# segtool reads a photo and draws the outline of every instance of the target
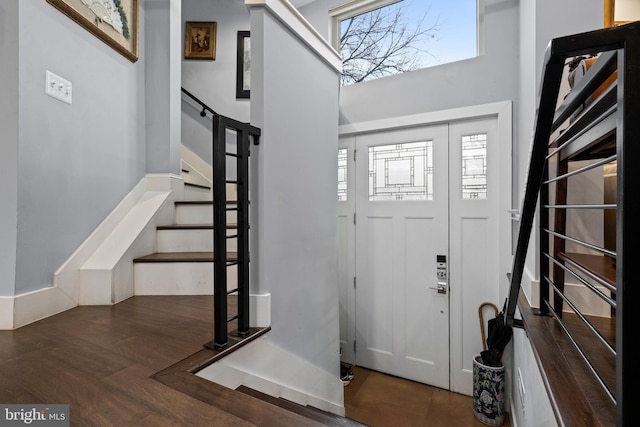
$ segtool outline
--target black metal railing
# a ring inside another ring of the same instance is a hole
[[[213,208],[214,302],[214,337],[212,341],[205,343],[205,347],[220,350],[228,347],[235,342],[229,335],[245,338],[251,334],[249,311],[249,161],[251,142],[259,145],[260,129],[249,124],[220,115],[182,87],[182,92],[202,109],[200,113],[201,117],[210,117],[213,124],[212,130]],[[228,290],[228,267],[237,267],[237,287]],[[227,234],[229,211],[235,211],[237,220],[236,234]],[[237,314],[229,318],[228,309],[228,295],[237,294]],[[231,206],[227,201],[227,183],[236,186],[236,202]],[[227,177],[227,158],[236,159],[236,177]],[[237,243],[237,257],[230,256],[227,250],[228,239],[235,239]],[[228,324],[237,319],[237,330],[228,332]],[[228,140],[227,135],[236,135],[235,141]],[[235,146],[235,150],[227,151],[228,145]]]
[[[613,408],[617,425],[640,425],[640,416],[633,406],[638,395],[634,379],[640,377],[639,350],[633,347],[634,330],[640,326],[634,307],[640,299],[640,286],[636,286],[637,238],[640,234],[640,190],[640,44],[640,22],[551,40],[546,52],[530,159],[506,314],[507,324],[520,327],[525,326],[515,315],[529,242],[539,200],[539,269],[540,291],[539,314],[553,318],[557,327],[565,334],[586,367],[580,372],[588,372],[601,387]],[[574,229],[586,211],[596,218],[610,218],[587,232]],[[571,90],[558,106],[562,79],[575,77],[578,65],[585,70],[578,80],[571,80]],[[591,313],[584,302],[585,298],[597,307],[608,309],[606,316]],[[605,188],[604,167],[608,170],[615,189],[610,197]],[[600,184],[585,184],[581,182],[589,174],[603,177]],[[583,298],[568,290],[569,283]],[[592,407],[606,406],[606,402],[600,401]],[[575,199],[577,192],[582,199]]]

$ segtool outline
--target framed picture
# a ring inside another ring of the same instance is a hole
[[[131,61],[136,62],[138,58],[138,0],[48,0],[46,1]]]
[[[216,52],[216,42],[217,22],[186,22],[185,35],[185,51],[184,55],[185,59],[192,59],[215,60]]]
[[[250,31],[238,31],[237,42],[237,64],[236,87],[236,98],[250,98],[250,50]]]
[[[604,26],[605,28],[627,24],[640,19],[640,8],[636,0],[604,0]]]

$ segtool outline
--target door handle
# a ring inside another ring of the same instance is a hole
[[[429,287],[429,289],[435,290],[439,293],[437,294],[447,294],[447,283],[445,282],[438,282],[437,285],[437,287]]]

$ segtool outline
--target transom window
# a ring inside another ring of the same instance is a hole
[[[474,57],[478,55],[478,15],[477,0],[360,0],[347,3],[330,11],[333,21],[333,46],[341,53],[343,63],[342,85],[347,85],[391,75]]]

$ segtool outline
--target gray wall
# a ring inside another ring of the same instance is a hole
[[[144,10],[146,1],[140,1],[140,18],[139,60],[134,64],[44,1],[19,1],[19,16],[11,15],[4,19],[19,20],[19,103],[18,176],[17,227],[15,295],[50,286],[54,273],[69,256],[128,192],[144,176],[146,165],[145,128],[145,65]],[[67,105],[44,94],[45,73],[48,69],[73,83],[73,105]],[[0,38],[4,38],[10,29],[6,27],[0,29]]]
[[[182,54],[182,86],[220,114],[244,122],[249,122],[250,99],[237,99],[235,90],[236,74],[237,31],[250,30],[249,11],[242,0],[203,1],[199,0],[182,0],[182,39],[184,42],[184,23],[188,21],[217,21],[216,57],[215,61],[187,59]],[[212,137],[210,120],[204,120],[199,116],[200,109],[195,107],[183,95],[182,108],[182,127],[181,142],[207,162],[211,163],[212,150],[211,145]],[[234,169],[233,165],[229,165],[230,169]]]
[[[181,82],[181,74],[180,59],[182,52],[181,0],[145,0],[145,48],[146,56],[145,61],[146,113],[146,171],[150,173],[172,173],[180,176],[181,122],[180,116]]]
[[[252,122],[264,130],[261,145],[253,151],[253,174],[257,178],[258,192],[257,208],[252,226],[252,244],[258,249],[257,256],[252,254],[253,292],[270,292],[272,296],[272,330],[265,338],[336,376],[339,371],[339,330],[337,272],[337,195],[338,91],[339,75],[301,42],[291,36],[281,23],[262,9],[251,12],[252,44],[252,68],[263,72],[252,74],[252,93],[251,110]]]
[[[0,3],[0,69],[0,76],[5,86],[0,101],[0,198],[0,253],[0,296],[9,296],[14,294],[15,288],[15,273],[16,251],[18,167],[18,18],[18,0],[6,0]]]

